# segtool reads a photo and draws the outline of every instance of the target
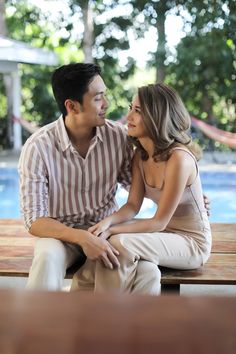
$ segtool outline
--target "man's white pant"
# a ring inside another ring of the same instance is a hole
[[[63,242],[59,240],[51,238],[39,238],[36,242],[33,262],[31,267],[27,284],[27,289],[57,290],[61,290],[66,272],[66,270],[77,261],[80,257],[84,257],[82,250],[79,246]],[[160,276],[159,270],[155,264],[143,261],[139,263],[134,279],[133,288],[133,292],[142,293],[150,293],[155,294],[159,292]],[[91,263],[93,269],[96,262],[88,260],[86,261]],[[93,286],[86,290],[94,290],[94,282]],[[100,269],[105,271],[104,266]]]
[[[30,271],[28,280],[26,288],[31,289],[59,290],[63,289],[62,288],[63,282],[67,269],[73,264],[81,257],[83,257],[83,253],[81,248],[77,245],[72,244],[63,242],[59,240],[52,238],[39,238],[36,242],[34,253],[34,257]]]

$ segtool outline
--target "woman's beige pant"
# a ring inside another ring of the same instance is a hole
[[[158,265],[178,269],[194,269],[200,267],[203,263],[202,253],[198,244],[193,238],[172,233],[162,232],[157,233],[133,234],[121,234],[112,236],[109,241],[119,252],[120,267],[112,270],[106,268],[99,262],[86,261],[86,262],[75,275],[72,284],[72,290],[76,289],[81,290],[93,290],[97,292],[117,291],[124,292],[135,292],[153,294],[158,294],[160,291],[160,273]]]

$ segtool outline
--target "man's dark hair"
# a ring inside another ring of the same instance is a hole
[[[94,77],[101,74],[101,70],[99,66],[91,63],[71,63],[73,64],[64,65],[60,67],[55,70],[52,76],[52,88],[55,99],[61,112],[63,116],[68,115],[64,104],[67,99],[75,100],[82,104],[83,102],[83,96],[88,90],[89,83],[93,80]]]

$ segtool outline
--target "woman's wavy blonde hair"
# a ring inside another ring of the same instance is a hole
[[[189,150],[193,152],[197,159],[200,157],[200,149],[196,148],[193,143],[189,133],[191,122],[189,114],[177,92],[172,88],[162,83],[154,84],[141,87],[138,90],[138,95],[140,103],[141,114],[149,136],[154,143],[154,152],[153,157],[155,161],[162,160],[168,160],[172,148],[181,144],[186,146]],[[148,159],[148,154],[136,138],[131,138],[131,140],[141,153],[141,157],[144,161]]]

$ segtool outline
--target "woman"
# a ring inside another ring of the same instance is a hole
[[[127,118],[129,135],[132,139],[136,147],[135,155],[133,161],[132,182],[127,203],[116,212],[88,229],[96,236],[109,238],[109,242],[119,251],[120,268],[110,270],[103,267],[100,263],[86,262],[75,276],[73,288],[86,289],[94,289],[98,291],[117,290],[132,292],[138,262],[144,260],[155,263],[157,267],[161,266],[179,269],[196,269],[205,263],[210,255],[211,245],[211,232],[207,212],[204,206],[201,184],[197,162],[198,153],[194,146],[188,133],[191,121],[188,113],[178,94],[169,86],[162,84],[143,86],[138,89],[138,94],[132,102]],[[155,215],[148,219],[134,219],[142,204],[144,197],[150,198],[158,205]],[[160,274],[158,283],[153,286],[152,294],[158,294],[160,290]],[[145,289],[139,292],[145,293]]]

